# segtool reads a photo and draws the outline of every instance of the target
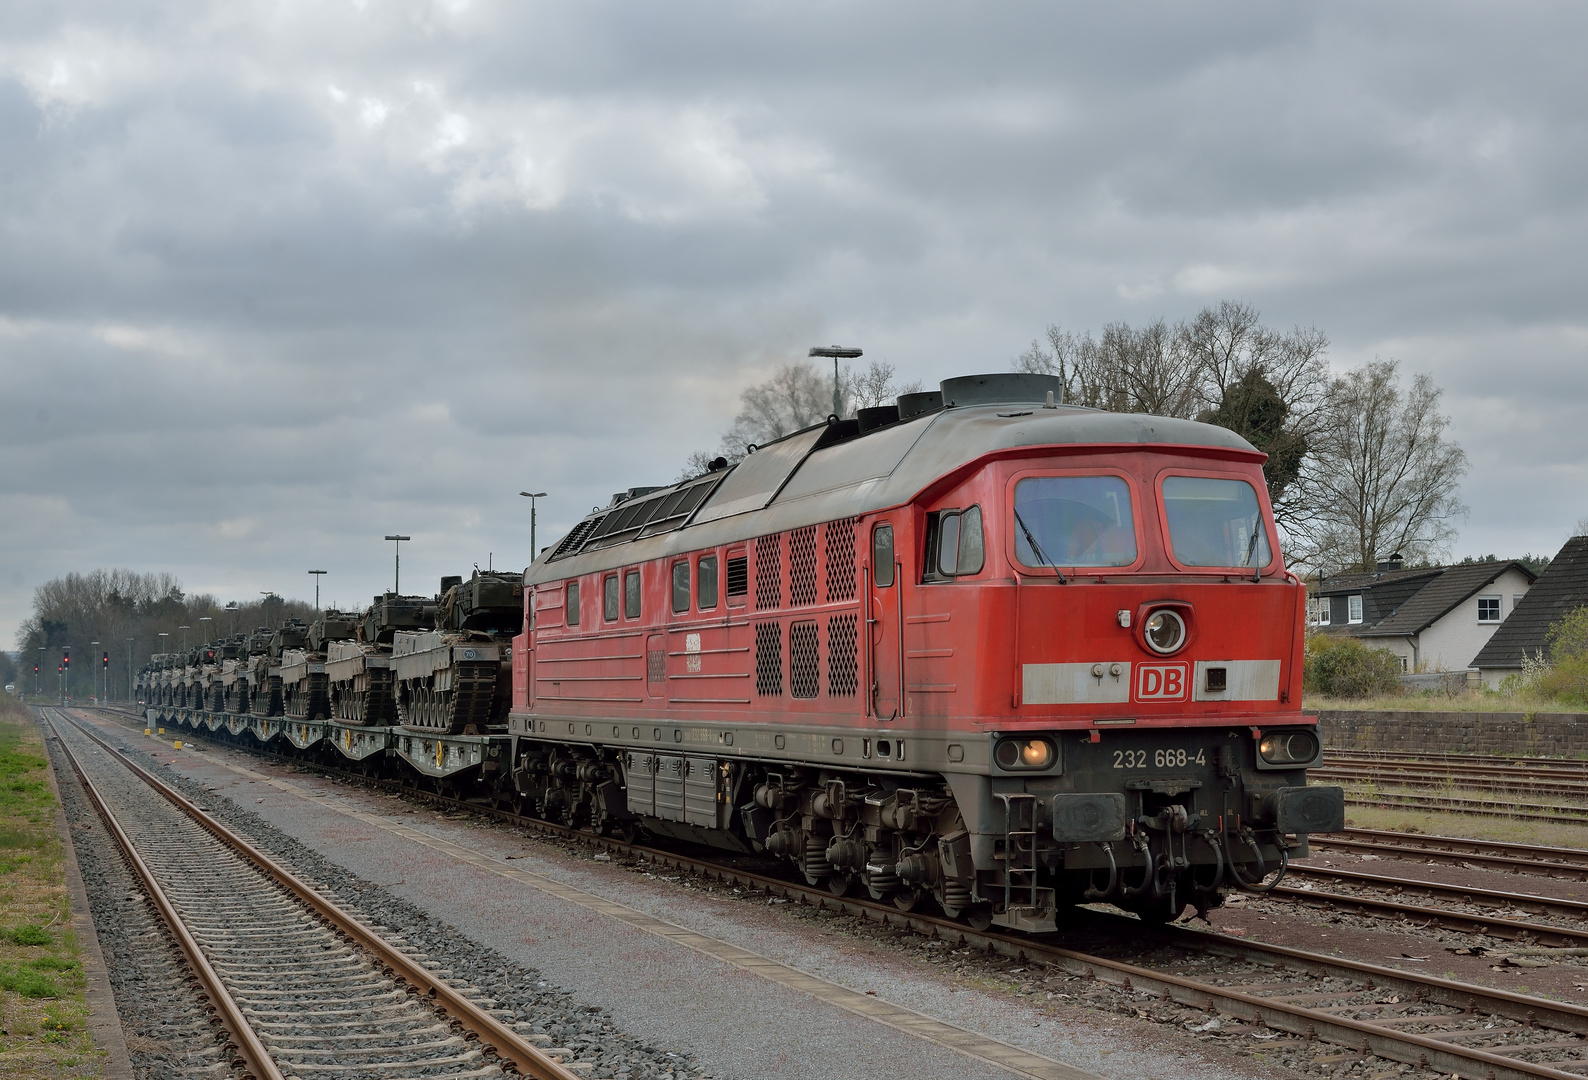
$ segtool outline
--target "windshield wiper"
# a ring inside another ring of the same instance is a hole
[[[1067,584],[1067,580],[1057,566],[1048,558],[1019,513],[1018,509],[1014,509],[1013,513],[1016,521],[1033,551],[1043,564],[1054,569],[1059,584]]]
[[[1257,542],[1262,534],[1258,531],[1260,515],[1255,515],[1252,524],[1252,531],[1246,554],[1241,564],[1243,567],[1252,565],[1251,563]],[[1254,582],[1260,580],[1260,567],[1254,567]]]

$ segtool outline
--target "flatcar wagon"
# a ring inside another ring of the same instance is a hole
[[[1304,587],[1284,566],[1262,475],[1263,455],[1230,430],[1190,421],[1066,407],[1051,376],[966,376],[847,421],[835,418],[756,449],[739,463],[663,489],[630,489],[580,523],[525,571],[525,620],[512,651],[511,782],[520,801],[550,819],[625,833],[641,831],[785,857],[807,878],[839,893],[861,888],[906,910],[928,899],[975,924],[1051,930],[1068,904],[1106,900],[1156,920],[1218,905],[1231,887],[1270,887],[1313,832],[1343,827],[1343,792],[1305,784],[1321,753],[1315,718],[1301,714]]]

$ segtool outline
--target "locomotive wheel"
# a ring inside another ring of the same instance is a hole
[[[985,931],[992,925],[992,909],[990,904],[979,903],[971,906],[965,910],[964,920],[974,931]]]
[[[896,908],[902,912],[910,912],[916,908],[922,899],[922,894],[914,889],[903,888],[895,892],[892,897],[892,902]]]
[[[836,897],[843,897],[852,893],[856,878],[854,874],[844,873],[835,873],[826,878],[826,885],[830,893]]]

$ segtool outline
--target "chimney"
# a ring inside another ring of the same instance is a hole
[[[1400,571],[1403,567],[1403,556],[1397,552],[1390,555],[1387,559],[1378,561],[1376,565],[1377,572],[1382,573],[1387,572]]]

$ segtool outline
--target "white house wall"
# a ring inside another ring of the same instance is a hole
[[[1458,671],[1467,669],[1500,624],[1478,622],[1478,598],[1496,595],[1501,597],[1501,619],[1509,618],[1515,603],[1513,597],[1525,594],[1530,586],[1527,578],[1515,569],[1508,569],[1494,582],[1463,602],[1421,633],[1418,643],[1418,666],[1425,671]],[[1399,653],[1407,651],[1402,640],[1384,641],[1385,646]]]

